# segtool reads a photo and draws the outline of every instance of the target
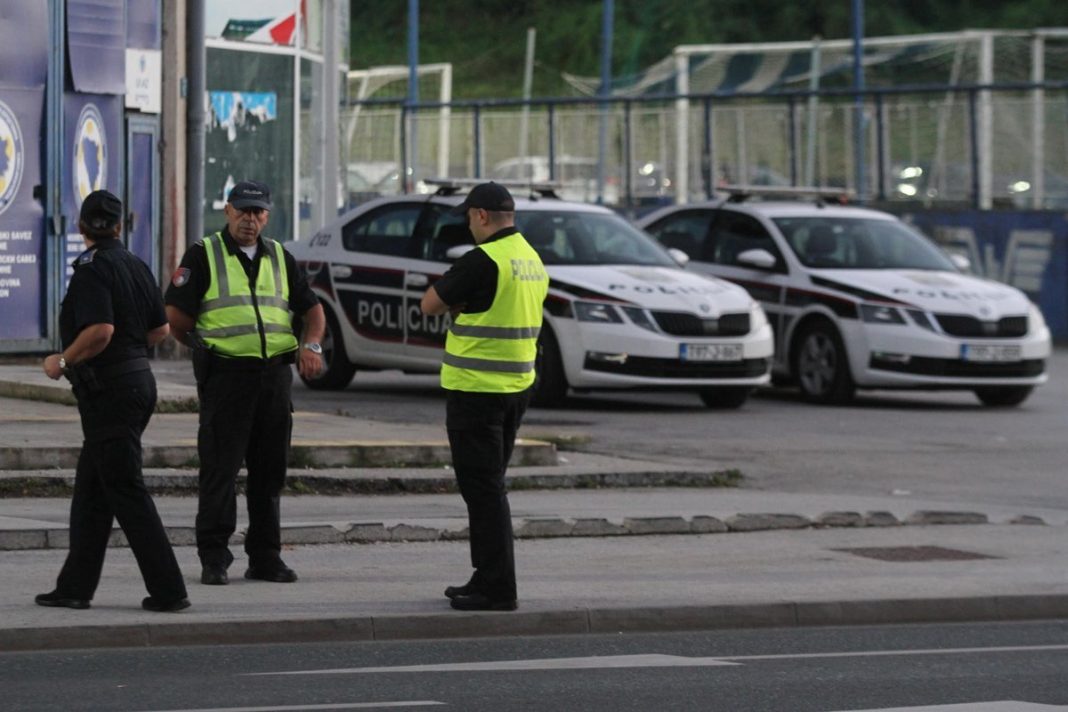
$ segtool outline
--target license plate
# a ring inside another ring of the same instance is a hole
[[[978,362],[1012,362],[1021,360],[1021,351],[1019,345],[1008,345],[962,344],[961,349],[961,359],[965,361]]]
[[[743,357],[743,349],[741,344],[680,344],[680,361],[711,361],[715,362],[734,361],[740,361]]]

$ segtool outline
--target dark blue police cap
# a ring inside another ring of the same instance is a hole
[[[79,217],[80,221],[93,231],[109,230],[122,221],[122,204],[118,197],[106,190],[97,190],[89,194],[82,203]]]
[[[270,210],[272,207],[270,189],[265,183],[254,181],[240,181],[232,188],[228,196],[228,202],[235,208],[239,210],[255,207]]]

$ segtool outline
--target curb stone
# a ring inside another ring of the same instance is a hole
[[[628,517],[620,524],[601,518],[539,518],[518,520],[513,527],[516,539],[738,533],[793,529],[813,529],[827,527],[859,527],[860,515],[853,513],[829,513],[814,520],[795,514],[754,514],[742,513],[724,519],[702,515],[691,517]],[[325,524],[284,523],[281,530],[282,543],[288,545],[306,545],[352,543],[450,541],[467,540],[468,528],[457,525],[441,527],[402,523],[387,526],[380,522],[340,522]],[[56,525],[46,527],[0,530],[0,550],[65,549],[69,546],[69,529]],[[862,519],[866,526],[914,526],[991,524],[987,515],[974,512],[940,512],[920,511],[912,514],[903,523],[892,517],[893,524],[870,524],[872,513]],[[190,526],[167,527],[168,537],[174,546],[195,546],[195,528]],[[1048,525],[1040,516],[1020,515],[1009,521],[1007,525]],[[126,548],[127,542],[120,529],[111,533],[109,546]],[[244,539],[244,530],[237,530],[231,540],[231,545],[240,545]],[[881,515],[877,521],[890,521]]]
[[[182,622],[180,613],[175,622],[114,625],[19,628],[0,630],[0,649],[11,651],[225,644],[251,644],[340,641],[374,641],[532,635],[593,634],[739,628],[789,627],[922,622],[1005,621],[1068,618],[1068,594],[1034,595],[798,602],[659,607],[596,608],[580,607],[551,610],[524,610],[502,613],[428,613],[337,618],[294,618],[268,621],[212,621]]]

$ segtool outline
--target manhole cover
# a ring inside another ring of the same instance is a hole
[[[901,547],[842,548],[833,550],[882,561],[895,562],[956,561],[987,559],[998,558],[987,555],[935,546],[905,546]]]

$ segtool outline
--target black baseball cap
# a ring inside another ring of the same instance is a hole
[[[228,196],[227,202],[237,209],[242,210],[249,208],[256,207],[268,210],[272,209],[270,189],[265,183],[253,181],[240,181],[232,188]]]
[[[454,208],[450,212],[455,215],[464,215],[469,208],[477,208],[489,211],[506,212],[511,212],[515,210],[515,202],[507,188],[492,181],[485,183],[479,184],[472,188],[462,203]]]
[[[121,200],[107,190],[97,190],[89,194],[81,204],[79,220],[92,230],[97,231],[110,229],[121,222],[123,209]]]

